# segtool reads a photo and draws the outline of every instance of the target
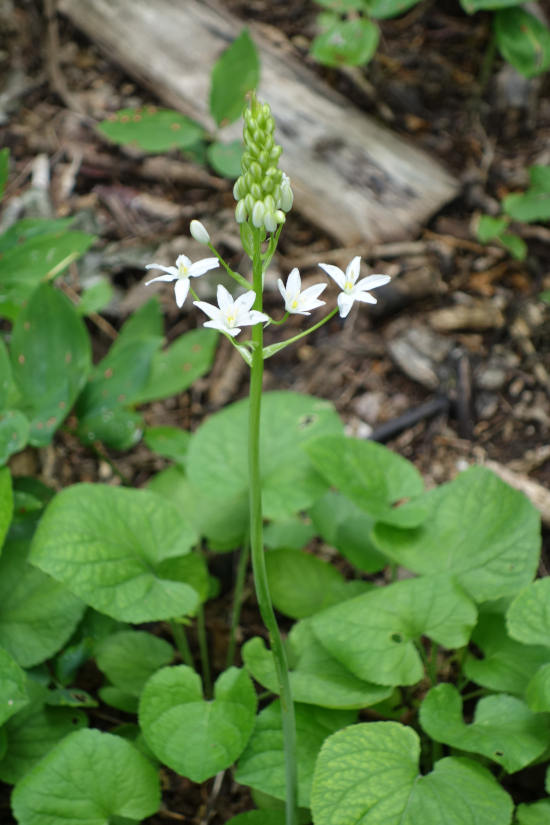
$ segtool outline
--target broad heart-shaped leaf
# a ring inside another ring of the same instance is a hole
[[[144,435],[144,439],[145,443],[150,450],[170,459],[181,465],[185,464],[188,449],[191,437],[191,433],[185,430],[169,426],[163,426],[159,427],[148,427]]]
[[[107,677],[113,685],[121,690],[136,696],[140,695],[147,680],[161,667],[170,663],[174,655],[174,648],[166,641],[147,632],[130,630],[120,632],[108,637],[96,651],[96,662],[98,667]]]
[[[5,727],[8,739],[8,749],[4,757],[0,762],[0,780],[10,784],[15,784],[33,768],[59,741],[74,731],[87,726],[89,718],[82,711],[72,708],[50,707],[45,703],[50,691],[29,679],[26,684],[30,702],[6,722]]]
[[[16,713],[29,702],[26,690],[26,678],[25,674],[8,652],[0,647],[0,727],[8,719]]]
[[[543,645],[550,648],[550,576],[534,582],[517,596],[510,606],[507,615],[507,622],[510,635],[515,639],[528,645]]]
[[[400,15],[419,2],[419,0],[369,0],[368,5],[370,16],[375,19],[388,19]]]
[[[141,697],[139,711],[140,726],[150,747],[162,762],[193,781],[200,783],[229,767],[241,754],[252,733],[257,705],[257,698],[251,681],[246,671],[231,667],[219,677],[214,687],[214,702],[205,702],[200,677],[189,667],[182,665],[159,670],[147,683]]]
[[[245,28],[214,65],[211,76],[210,107],[211,113],[218,126],[229,124],[235,120],[241,115],[247,93],[257,88],[259,82],[260,64],[256,48],[249,34]]]
[[[58,494],[47,509],[40,523],[32,545],[31,562],[57,579],[89,605],[121,621],[136,623],[161,620],[194,612],[199,600],[197,592],[187,584],[165,578],[159,574],[159,566],[164,560],[187,554],[195,540],[195,533],[172,505],[151,492],[110,487],[105,485],[75,484]]]
[[[550,800],[545,799],[529,805],[523,803],[519,805],[516,811],[516,820],[517,825],[547,825],[550,820]]]
[[[484,653],[483,660],[472,656],[466,660],[463,670],[466,676],[480,685],[496,691],[523,694],[531,680],[542,665],[550,661],[550,649],[540,646],[526,646],[514,640],[507,634],[504,616],[497,614],[480,615],[478,623],[473,632],[471,639]]]
[[[416,732],[395,722],[376,722],[359,724],[336,733],[325,741],[316,764],[312,795],[312,811],[316,825],[424,825],[510,825],[513,802],[488,770],[466,758],[443,758],[436,763],[432,772],[423,776],[419,775],[420,740]]]
[[[342,424],[330,403],[313,397],[289,392],[273,392],[264,394],[262,401],[260,451],[263,508],[265,518],[282,520],[312,505],[326,490],[328,485],[315,469],[301,446],[317,435],[342,432]],[[190,481],[204,495],[216,498],[226,498],[248,494],[248,400],[243,400],[228,407],[212,416],[194,435],[189,450],[187,467]]]
[[[341,573],[331,564],[302,551],[289,549],[271,550],[265,554],[265,560],[271,597],[274,605],[280,612],[295,619],[305,618],[336,604],[357,595],[357,591],[354,587],[358,582],[347,583]],[[368,582],[363,582],[366,591],[369,587]]]
[[[181,517],[193,524],[198,534],[206,538],[211,549],[224,552],[235,549],[243,542],[249,523],[249,503],[245,492],[241,492],[238,496],[219,499],[212,498],[201,494],[192,486],[180,467],[171,467],[155,476],[149,484],[149,489],[169,500],[177,507]]]
[[[224,177],[231,179],[235,179],[239,177],[242,171],[241,162],[244,149],[244,144],[242,140],[236,140],[229,143],[224,143],[217,141],[209,145],[207,152],[207,158],[209,163],[216,172]]]
[[[12,797],[13,810],[20,825],[78,825],[109,825],[117,816],[140,821],[156,812],[160,803],[160,788],[157,773],[149,761],[130,743],[118,736],[94,730],[81,730],[67,737],[16,787]]]
[[[99,689],[98,693],[100,698],[104,703],[130,714],[137,714],[139,703],[138,697],[132,694],[125,692],[114,686],[108,685]]]
[[[122,326],[119,336],[111,347],[111,352],[116,351],[120,346],[125,346],[128,341],[133,338],[163,337],[164,333],[164,323],[161,306],[157,297],[153,296],[127,319]]]
[[[129,108],[120,110],[113,114],[106,120],[99,124],[98,129],[115,143],[120,144],[134,144],[148,152],[155,153],[162,153],[174,147],[186,148],[191,146],[204,135],[204,130],[199,124],[176,111],[152,106],[133,109]]]
[[[172,345],[165,350],[155,353],[147,382],[133,395],[133,403],[141,404],[175,395],[183,391],[193,384],[195,380],[208,372],[212,364],[219,335],[215,330],[207,329],[199,329],[186,333],[178,338]]]
[[[0,303],[0,314],[12,320],[17,318],[24,303],[30,300],[34,292],[38,288],[41,281],[47,275],[59,275],[68,267],[70,262],[84,254],[94,241],[95,237],[84,232],[59,231],[49,234],[36,236],[6,251],[3,256],[0,277],[0,293],[3,299]]]
[[[426,507],[413,502],[397,507],[391,506],[402,499],[419,497],[423,492],[423,483],[420,475],[412,463],[382,445],[372,441],[363,441],[343,436],[332,435],[317,439],[306,445],[305,449],[315,465],[330,484],[337,487],[362,510],[378,520],[403,527],[415,527],[423,522],[427,514]]]
[[[54,233],[60,233],[65,230],[74,222],[75,217],[64,219],[23,218],[15,223],[10,228],[0,235],[0,252],[4,252],[17,246],[21,246],[23,243],[31,238]]]
[[[497,47],[504,58],[509,63],[521,74],[528,78],[539,75],[547,70],[550,64],[550,32],[547,27],[531,14],[519,7],[502,9],[496,12],[494,20],[494,28]]]
[[[0,552],[12,518],[13,512],[13,497],[11,473],[7,467],[0,469]]]
[[[373,573],[383,569],[389,562],[386,556],[377,550],[370,537],[375,524],[375,519],[363,511],[347,497],[339,493],[329,491],[310,508],[309,513],[315,527],[325,541],[338,549],[340,553],[361,570]]]
[[[84,323],[66,296],[48,284],[41,284],[33,293],[14,324],[11,348],[11,357],[14,378],[22,394],[22,400],[18,405],[30,420],[29,443],[34,446],[45,446],[50,443],[55,430],[66,417],[86,379],[91,359],[90,339]]]
[[[126,406],[121,404],[102,413],[88,416],[80,422],[77,432],[83,444],[89,444],[98,440],[115,450],[129,450],[140,441],[145,427],[145,423],[142,415]]]
[[[266,548],[273,549],[286,548],[300,550],[316,535],[315,527],[310,523],[306,523],[300,517],[295,517],[290,519],[277,522],[273,522],[264,527],[263,535],[264,545]]]
[[[0,643],[22,667],[31,667],[52,656],[69,640],[85,610],[85,604],[54,579],[27,562],[29,547],[27,540],[7,540],[0,558]]]
[[[0,466],[6,463],[11,455],[24,449],[28,441],[29,429],[29,422],[26,416],[19,410],[6,410],[0,413]]]
[[[485,468],[474,467],[457,476],[454,481],[427,492],[422,499],[429,508],[429,516],[421,526],[413,530],[403,530],[377,523],[373,533],[374,540],[379,548],[398,563],[418,573],[428,575],[444,571],[453,573],[470,596],[478,602],[516,593],[533,579],[538,563],[540,547],[540,518],[537,510],[523,494],[514,490]]]
[[[380,36],[380,29],[375,23],[365,18],[341,20],[338,16],[334,15],[332,24],[328,30],[314,38],[310,47],[310,53],[318,62],[324,65],[337,67],[345,65],[357,66],[366,64],[371,60],[377,48]],[[323,15],[323,27],[328,19],[331,15]]]
[[[549,732],[543,719],[530,711],[525,702],[506,694],[493,695],[483,698],[477,703],[473,724],[465,725],[462,714],[462,698],[454,686],[447,683],[432,689],[425,699],[420,710],[420,722],[424,731],[433,739],[464,751],[479,753],[500,764],[510,773],[520,770],[543,753],[549,742]]]
[[[348,671],[321,646],[306,621],[294,625],[289,638],[289,642],[294,662],[290,675],[290,680],[293,697],[296,702],[338,709],[358,709],[375,704],[390,696],[393,688],[384,687],[361,680]],[[256,637],[246,643],[242,650],[243,661],[251,674],[260,684],[279,695],[279,687],[273,654],[266,649],[263,639]]]
[[[250,786],[274,797],[285,800],[286,796],[285,763],[280,701],[276,700],[258,715],[252,736],[239,762],[235,778],[237,782]],[[326,737],[343,727],[352,724],[356,717],[356,712],[347,710],[334,710],[296,703],[295,707],[296,721],[296,757],[298,768],[298,805],[305,807],[310,807],[311,786],[316,758]]]
[[[467,643],[477,618],[476,607],[449,575],[441,575],[407,580],[377,589],[331,608],[312,617],[311,624],[315,634],[323,646],[345,667],[361,679],[384,685],[413,685],[423,677],[423,666],[413,641],[424,635],[450,649],[463,646]]]
[[[535,674],[527,686],[525,696],[527,703],[532,711],[537,713],[550,711],[550,664],[546,663]],[[546,652],[550,654],[550,650]]]

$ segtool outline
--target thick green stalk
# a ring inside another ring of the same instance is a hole
[[[250,541],[248,535],[244,539],[240,552],[235,586],[234,591],[232,617],[229,642],[227,656],[226,667],[228,668],[234,664],[234,660],[236,643],[236,630],[239,623],[241,613],[243,592],[249,556]]]
[[[175,620],[170,621],[173,637],[180,652],[183,662],[191,668],[195,669],[194,661],[185,632],[184,626]]]
[[[202,670],[204,689],[206,699],[209,700],[212,698],[212,683],[209,659],[203,605],[201,604],[198,609],[197,614],[197,629],[202,666]]]
[[[286,825],[297,825],[297,777],[295,716],[285,651],[273,609],[270,595],[264,554],[261,493],[260,462],[260,447],[259,443],[263,369],[263,326],[255,323],[252,327],[252,340],[257,344],[252,353],[250,396],[249,443],[250,525],[250,541],[256,593],[262,618],[268,630],[279,684],[286,771]],[[260,231],[254,228],[253,287],[256,293],[255,310],[262,311],[262,268]]]

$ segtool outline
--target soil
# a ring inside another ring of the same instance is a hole
[[[385,272],[399,279],[428,276],[438,287],[397,301],[389,297],[378,313],[355,307],[345,323],[337,317],[309,338],[273,357],[266,364],[265,388],[306,392],[332,400],[351,434],[363,437],[436,397],[450,400],[447,410],[397,429],[388,446],[414,462],[430,486],[449,480],[467,465],[491,460],[525,474],[546,488],[550,481],[550,451],[545,450],[550,424],[550,312],[537,296],[550,286],[550,231],[545,227],[514,227],[527,241],[530,254],[521,263],[477,244],[471,223],[480,213],[498,214],[498,203],[508,192],[527,187],[527,166],[550,163],[550,101],[548,76],[521,83],[497,56],[489,67],[483,63],[490,37],[491,15],[483,12],[468,18],[456,2],[424,0],[401,18],[381,22],[381,46],[370,66],[349,71],[317,67],[307,55],[319,6],[306,0],[223,0],[235,16],[274,27],[288,38],[296,54],[360,108],[441,159],[463,181],[463,192],[421,231],[416,248],[383,249],[368,260],[372,272]],[[13,163],[4,207],[29,190],[33,163],[40,152],[48,155],[52,177],[50,206],[56,216],[78,214],[81,227],[99,234],[98,247],[112,254],[111,276],[121,298],[115,309],[102,313],[105,323],[88,321],[97,360],[105,353],[128,313],[123,296],[136,294],[152,250],[187,235],[191,217],[216,223],[221,239],[219,248],[233,267],[242,264],[228,227],[234,203],[230,186],[209,172],[202,183],[174,183],[166,177],[146,181],[138,172],[144,156],[107,145],[93,130],[94,122],[123,107],[160,103],[112,63],[65,20],[59,18],[59,61],[69,95],[52,88],[46,69],[46,25],[39,3],[7,0],[0,3],[0,29],[5,36],[0,52],[0,81],[5,90],[17,71],[25,91],[13,96],[0,127],[1,145],[10,147]],[[67,432],[59,432],[51,448],[27,450],[10,461],[14,475],[36,475],[56,489],[77,481],[121,482],[117,472],[139,487],[169,463],[140,444],[125,455],[89,449]],[[179,396],[145,407],[147,425],[176,425],[192,430],[217,409],[248,394],[247,371],[223,339],[211,373]],[[227,770],[219,787],[213,779],[199,787],[163,768],[163,809],[146,823],[184,822],[219,825],[252,805],[248,790],[236,784]],[[285,276],[297,265],[303,277],[318,277],[317,260],[346,265],[352,252],[335,249],[334,240],[293,212],[281,236],[280,251],[273,264],[274,276]],[[222,582],[221,596],[206,606],[206,622],[215,675],[223,668],[235,567],[233,555],[211,555],[211,570]],[[444,357],[433,365],[436,383],[419,382],[410,365],[395,358],[392,342],[406,340],[410,329],[451,342]],[[180,314],[168,289],[162,293],[168,341],[202,323],[193,310]],[[483,307],[487,315],[480,327],[468,322],[448,332],[435,329],[438,310]],[[264,633],[249,579],[241,618],[240,641]],[[535,769],[515,775],[507,788],[518,802],[535,800],[542,781],[533,786]],[[132,718],[103,704],[93,715],[93,723],[104,729]],[[100,675],[91,664],[81,672],[79,686],[93,692],[100,684]],[[141,192],[157,197],[156,211],[135,211],[131,199]],[[76,141],[84,157],[68,191],[64,188]],[[11,824],[8,786],[0,790],[0,820]],[[266,297],[267,311],[280,316],[280,295],[272,290]],[[75,264],[65,282],[78,293],[82,273]],[[548,574],[550,546],[546,529],[540,575]],[[283,334],[291,338],[304,324],[301,316],[294,316]],[[280,339],[281,332],[271,327],[266,332],[267,344]],[[75,95],[87,114],[70,111]],[[336,291],[326,289],[328,309],[335,304]],[[176,216],[162,205],[182,206]],[[191,634],[192,649],[198,654],[197,639]],[[334,559],[346,573],[345,561]],[[154,632],[170,634],[161,625]]]

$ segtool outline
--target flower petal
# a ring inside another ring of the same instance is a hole
[[[338,297],[338,305],[340,312],[340,317],[345,318],[349,313],[354,301],[354,296],[341,292]]]
[[[244,312],[246,313],[250,310],[254,303],[256,299],[256,294],[254,290],[249,290],[237,298],[234,303],[238,313]]]
[[[359,276],[360,272],[361,258],[360,256],[356,256],[349,264],[346,270],[346,281],[355,284]]]
[[[373,297],[370,293],[365,291],[361,291],[354,289],[351,296],[353,299],[358,301],[371,304],[377,304],[377,299]]]
[[[301,300],[308,302],[312,299],[315,299],[323,292],[327,285],[328,284],[317,284],[307,288],[301,294]]]
[[[325,302],[316,299],[312,299],[302,304],[302,311],[307,310],[309,311],[325,305]]]
[[[286,288],[289,295],[293,296],[301,291],[301,280],[298,268],[294,268],[290,273],[288,277],[287,282]]]
[[[380,287],[390,282],[391,278],[390,276],[378,274],[374,274],[364,278],[355,285],[355,289],[363,291],[368,289],[372,289]]]
[[[185,268],[189,268],[191,265],[191,261],[186,255],[182,254],[181,253],[176,260],[176,267],[179,271],[179,267],[182,263]]]
[[[172,282],[178,279],[178,276],[170,274],[170,275],[169,274],[158,276],[145,283],[146,286],[156,281],[168,282]]]
[[[286,302],[287,298],[286,292],[283,281],[280,279],[278,279],[278,287],[284,301]]]
[[[188,278],[182,278],[178,279],[175,285],[175,296],[176,302],[178,307],[181,308],[189,292],[190,283]]]
[[[198,301],[193,301],[194,305],[200,308],[209,317],[214,321],[219,322],[221,317],[221,312],[219,308],[212,305],[206,302]]]
[[[223,323],[215,321],[209,321],[205,322],[203,326],[206,327],[216,329],[234,337],[240,333],[242,329],[236,328],[230,328],[226,327]]]
[[[159,269],[163,271],[171,274],[175,277],[179,277],[179,271],[176,266],[172,266],[168,267],[154,263],[146,266],[145,265],[145,269]]]
[[[239,323],[241,323],[244,325],[252,325],[269,321],[269,317],[263,313],[255,310],[253,310],[248,313],[248,318],[251,319],[244,322],[239,319]]]
[[[341,289],[345,289],[344,288],[346,281],[346,277],[343,271],[339,268],[335,266],[321,263],[318,265],[327,272],[328,275],[333,278]]]
[[[222,312],[228,309],[233,303],[233,299],[231,295],[228,291],[223,285],[219,284],[217,288],[217,299],[219,307]]]
[[[191,265],[188,271],[188,277],[197,277],[203,274],[209,270],[219,267],[219,262],[217,258],[207,258],[192,264]]]

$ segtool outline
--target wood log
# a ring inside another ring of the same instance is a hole
[[[352,245],[362,241],[376,243],[411,238],[434,212],[457,195],[460,185],[454,176],[410,141],[396,135],[360,111],[295,58],[283,37],[279,43],[265,37],[261,27],[252,24],[248,27],[261,55],[260,98],[270,103],[277,125],[277,139],[284,149],[280,167],[290,176],[297,210],[343,245]],[[165,103],[195,119],[211,132],[217,131],[209,111],[210,72],[216,60],[243,28],[243,24],[213,0],[59,0],[59,9],[112,59],[140,82],[154,91]],[[231,140],[241,132],[242,124],[235,124],[223,132]]]

